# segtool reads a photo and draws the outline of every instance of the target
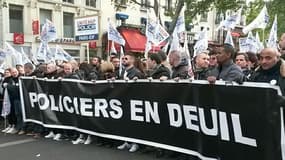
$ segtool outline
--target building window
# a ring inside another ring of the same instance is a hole
[[[202,13],[201,16],[200,22],[207,22],[208,14],[209,13]]]
[[[219,23],[223,20],[223,16],[220,14],[216,14],[215,23],[216,24],[221,24]]]
[[[96,0],[86,0],[86,6],[92,7],[96,8]]]
[[[143,17],[141,17],[141,25],[142,25],[146,26],[147,22],[147,18]]]
[[[47,19],[51,21],[52,21],[52,11],[51,10],[41,9],[40,10],[40,29],[41,31],[43,26],[46,22],[46,18]]]
[[[172,9],[172,0],[166,0],[165,5],[165,10],[167,11],[171,11]]]
[[[73,18],[74,20],[74,14],[72,13],[68,13],[64,12],[63,15],[63,21],[64,37],[69,38],[73,38],[74,36],[74,23]]]
[[[72,3],[73,5],[74,1],[75,0],[61,0],[64,2],[68,3]]]
[[[141,8],[148,8],[149,4],[149,1],[147,0],[141,0]]]
[[[24,27],[23,22],[23,7],[21,6],[13,5],[9,5],[9,17],[10,25],[9,23],[10,27],[9,27],[10,29],[10,33],[15,33],[15,32],[19,33],[23,33],[23,25]]]
[[[115,4],[120,5],[126,5],[126,2],[128,1],[124,0],[115,0]]]

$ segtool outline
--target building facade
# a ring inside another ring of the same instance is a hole
[[[49,0],[2,0],[0,4],[0,38],[1,48],[5,48],[5,42],[11,44],[15,49],[20,51],[22,47],[27,54],[36,54],[40,44],[40,36],[41,28],[47,18],[54,23],[57,31],[57,39],[54,41],[49,43],[49,48],[54,48],[58,44],[69,53],[73,56],[76,57],[82,61],[86,60],[86,53],[89,52],[90,56],[95,55],[102,56],[103,52],[102,45],[102,35],[107,32],[108,18],[115,26],[119,26],[125,24],[141,25],[146,22],[147,12],[147,1],[142,1],[142,5],[130,3],[123,0],[120,1],[118,7],[114,2],[119,0]],[[96,14],[99,18],[99,38],[95,42],[95,46],[90,46],[90,42],[75,42],[74,37],[74,19],[81,17],[90,16]],[[165,0],[160,6],[162,13],[166,5],[173,5],[172,1]],[[161,17],[166,21],[170,21],[170,17]],[[15,41],[15,35],[17,40],[20,33],[20,42]],[[154,15],[153,11],[149,10],[149,15]]]
[[[139,4],[128,2],[125,0],[47,0],[0,0],[0,38],[1,48],[4,48],[6,42],[12,45],[15,49],[19,51],[23,48],[26,53],[36,55],[40,44],[40,36],[41,28],[47,18],[54,23],[57,30],[57,39],[54,41],[49,43],[49,48],[55,48],[56,45],[60,45],[65,50],[73,56],[83,61],[87,60],[87,53],[91,56],[97,55],[102,57],[105,53],[102,40],[103,35],[107,33],[108,18],[114,26],[120,26],[125,24],[129,24],[137,26],[145,25],[147,16],[155,17],[154,9],[147,9],[151,6],[153,6],[153,1],[145,0],[141,0]],[[91,43],[87,42],[75,42],[74,37],[75,32],[74,19],[82,17],[91,16],[95,15],[99,17],[99,38]],[[202,15],[200,15],[195,18],[191,32],[193,34],[197,33],[203,29],[207,29],[209,40],[217,41],[219,33],[215,29],[220,22],[221,21],[214,10]],[[172,18],[164,15],[166,11],[174,8],[177,0],[160,0],[159,10],[161,17],[161,22],[165,27],[169,27]],[[18,42],[17,39],[18,34],[22,35],[22,41]]]
[[[2,0],[0,6],[0,23],[1,27],[0,34],[0,39],[1,45],[4,49],[6,42],[12,45],[15,49],[19,51],[23,48],[26,53],[31,54],[36,54],[40,44],[40,36],[41,28],[45,22],[46,19],[48,19],[54,23],[57,31],[57,39],[49,44],[50,49],[55,48],[55,45],[58,44],[69,53],[73,56],[79,58],[83,62],[88,45],[85,43],[79,43],[74,41],[74,18],[80,17],[88,15],[100,15],[100,1],[96,0],[8,0]],[[23,42],[17,42],[17,34],[22,34]]]

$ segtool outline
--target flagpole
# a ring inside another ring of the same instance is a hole
[[[89,65],[90,63],[90,56],[89,47],[89,43],[86,43],[87,51],[87,61]]]
[[[263,44],[265,44],[265,27],[263,30]]]
[[[108,45],[108,49],[107,52],[108,50],[108,55],[107,60],[110,61],[110,49],[111,51],[109,44],[110,46],[109,38],[107,44]]]

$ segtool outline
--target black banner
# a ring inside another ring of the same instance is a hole
[[[24,121],[38,123],[47,127],[71,129],[86,133],[103,137],[139,143],[163,148],[193,155],[206,160],[281,160],[281,128],[280,107],[275,103],[279,92],[270,85],[263,87],[252,87],[257,85],[248,82],[248,85],[210,85],[203,81],[182,81],[178,82],[170,81],[165,82],[153,81],[117,81],[113,82],[109,81],[86,82],[73,80],[55,80],[24,78],[20,82],[21,90],[21,97],[24,114]]]

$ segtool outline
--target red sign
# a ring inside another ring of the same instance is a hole
[[[13,40],[14,44],[24,44],[24,34],[22,33],[14,33],[13,39],[14,41]]]
[[[32,25],[33,36],[34,35],[40,34],[39,33],[39,21],[37,20],[33,20]]]
[[[90,41],[89,44],[89,48],[95,49],[97,46],[96,41]]]

